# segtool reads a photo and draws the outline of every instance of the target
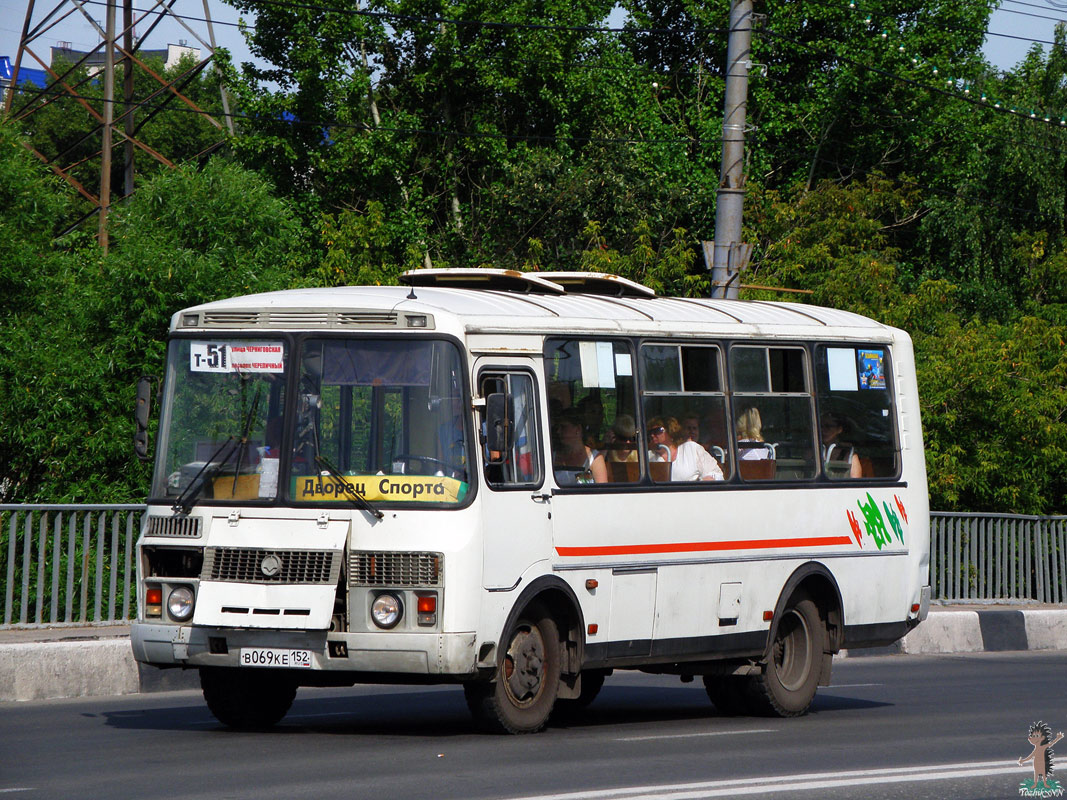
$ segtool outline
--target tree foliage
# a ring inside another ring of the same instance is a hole
[[[11,210],[1,221],[0,321],[8,330],[0,349],[0,403],[11,424],[0,435],[0,492],[15,498],[133,498],[143,492],[144,471],[127,458],[129,394],[138,375],[158,372],[169,314],[180,307],[223,296],[285,286],[393,283],[405,269],[432,265],[610,271],[647,284],[664,294],[706,295],[710,289],[700,243],[712,237],[719,168],[729,0],[461,0],[341,0],[292,4],[229,0],[251,20],[248,40],[258,64],[222,65],[240,126],[225,159],[192,165],[215,134],[176,109],[149,119],[148,87],[139,86],[146,140],[191,162],[179,170],[147,170],[134,200],[115,212],[111,252],[101,257],[83,231],[56,238],[79,199],[48,176],[17,143],[25,135],[40,153],[83,158],[86,181],[92,176],[95,141],[60,101],[0,132],[0,197]],[[805,293],[744,289],[750,299],[798,299],[856,311],[908,330],[915,344],[933,506],[948,509],[1053,512],[1067,508],[1064,337],[1067,327],[1067,127],[1067,33],[1002,74],[985,62],[980,50],[992,7],[985,1],[878,0],[870,5],[766,0],[753,34],[746,145],[746,240],[755,246],[744,283]],[[202,105],[215,109],[215,84],[205,76],[188,87]]]
[[[130,502],[144,496],[147,469],[132,458],[132,418],[134,387],[140,375],[161,376],[169,317],[176,309],[220,297],[291,286],[305,270],[304,233],[285,202],[275,198],[264,179],[235,165],[214,159],[202,170],[190,167],[158,174],[115,216],[111,250],[104,257],[90,239],[55,256],[47,272],[29,287],[20,310],[5,319],[5,334],[0,340],[0,456],[0,498],[9,501]],[[6,159],[0,159],[0,175],[5,174]]]

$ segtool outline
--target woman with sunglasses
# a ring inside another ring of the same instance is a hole
[[[666,461],[671,463],[670,473],[672,481],[704,481],[723,480],[723,473],[718,463],[702,445],[687,438],[684,430],[675,417],[654,417],[649,420],[650,461]]]

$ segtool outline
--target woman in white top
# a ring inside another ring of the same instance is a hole
[[[737,435],[739,444],[746,445],[738,448],[738,456],[740,460],[766,460],[771,458],[770,448],[765,447],[751,446],[755,443],[760,443],[764,442],[761,431],[762,425],[760,414],[757,408],[753,406],[746,409],[737,417],[736,422]]]
[[[717,461],[698,443],[687,439],[684,431],[675,417],[662,418],[656,417],[649,420],[649,433],[651,448],[649,457],[651,461],[667,461],[671,463],[671,481],[702,481],[723,480],[723,473]]]

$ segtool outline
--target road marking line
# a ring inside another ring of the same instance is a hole
[[[723,731],[702,732],[685,734],[674,734],[622,737],[615,739],[615,741],[622,741],[626,742],[686,738],[717,736],[725,736],[777,732],[777,729],[753,729],[751,730]]]
[[[35,789],[31,787],[15,787],[13,788],[0,788],[0,794],[6,793],[10,793],[31,791],[35,791]]]
[[[624,798],[628,800],[702,800],[708,798],[776,792],[821,790],[868,784],[874,778],[880,783],[901,783],[983,777],[1014,773],[1024,779],[1031,771],[1021,767],[1014,761],[990,761],[834,772],[771,776],[764,775],[698,783],[638,786],[521,797],[513,800],[608,800],[612,798]]]
[[[874,687],[878,687],[886,685],[882,683],[858,683],[856,684],[850,684],[832,685],[826,688],[831,689],[855,688]]]

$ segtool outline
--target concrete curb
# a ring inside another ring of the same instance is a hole
[[[891,654],[911,654],[918,655],[1028,650],[1067,650],[1067,608],[1017,609],[991,608],[969,609],[932,609],[927,619],[900,641],[890,647],[842,651],[842,655],[849,657]]]
[[[104,696],[200,688],[197,670],[160,670],[135,663],[126,629],[76,629],[0,632],[0,702],[22,701],[91,696]],[[891,647],[842,651],[841,657],[895,654],[939,654],[1031,650],[1067,650],[1067,607],[1033,608],[933,608],[927,620]]]

